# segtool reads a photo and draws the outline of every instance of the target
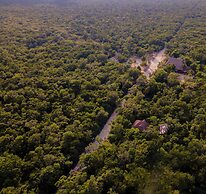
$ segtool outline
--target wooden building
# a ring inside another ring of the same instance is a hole
[[[149,125],[150,124],[145,121],[147,120],[136,120],[132,126],[133,128],[137,128],[141,131],[145,131]]]

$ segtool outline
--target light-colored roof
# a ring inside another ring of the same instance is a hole
[[[164,134],[168,132],[169,128],[168,124],[161,124],[159,128],[159,134]]]

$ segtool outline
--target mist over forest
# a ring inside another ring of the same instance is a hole
[[[110,5],[115,3],[116,4],[122,4],[126,5],[133,4],[146,3],[144,4],[153,3],[151,4],[155,3],[159,4],[160,3],[169,3],[169,2],[173,4],[180,3],[188,3],[197,1],[195,0],[175,0],[171,2],[172,1],[166,0],[127,0],[0,0],[0,3],[9,5],[10,4],[20,4],[24,5],[35,4],[47,4],[64,5],[68,5],[66,6],[75,5],[81,5],[79,4],[87,5],[102,4],[106,4]]]

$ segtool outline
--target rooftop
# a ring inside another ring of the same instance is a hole
[[[167,64],[169,64],[174,65],[176,70],[179,71],[184,71],[185,70],[184,61],[180,58],[170,57],[168,61],[167,60]]]
[[[167,133],[169,129],[169,128],[168,124],[161,124],[159,128],[159,134],[161,134],[162,135]]]
[[[137,128],[142,131],[145,131],[149,125],[146,121],[147,120],[136,120],[132,126],[133,128]]]

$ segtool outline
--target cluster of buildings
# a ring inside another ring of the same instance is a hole
[[[145,120],[136,120],[132,126],[134,128],[138,128],[141,132],[145,132],[149,126],[149,123]],[[159,130],[159,134],[164,135],[162,134],[166,134],[169,130],[169,128],[168,124],[161,124],[158,129]]]
[[[175,72],[179,74],[186,74],[189,69],[189,67],[185,64],[184,60],[180,58],[170,57],[166,63],[166,65],[173,65],[175,69]],[[149,126],[149,123],[145,120],[137,120],[133,123],[132,127],[134,128],[138,128],[141,132],[145,132]],[[169,125],[165,123],[166,124],[160,124],[158,128],[159,134],[163,135],[164,134],[168,133],[169,129]]]

